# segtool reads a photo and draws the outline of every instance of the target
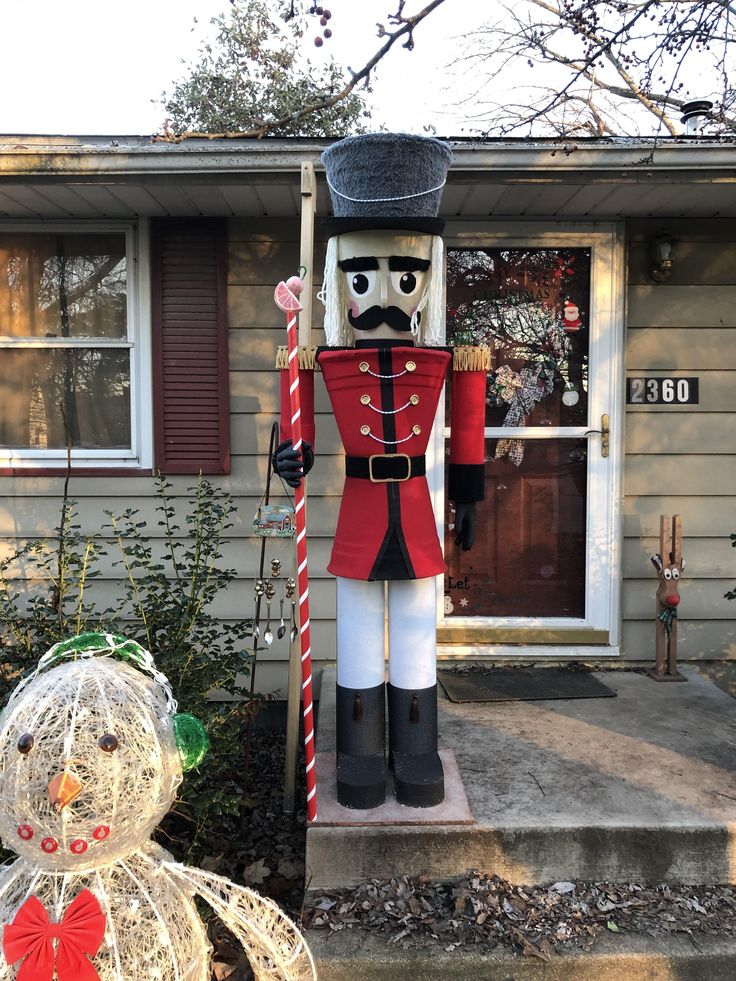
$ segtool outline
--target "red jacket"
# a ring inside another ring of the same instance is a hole
[[[436,523],[424,470],[424,459],[440,395],[453,358],[448,348],[414,348],[404,343],[385,342],[379,346],[359,342],[356,348],[321,348],[317,356],[346,454],[346,478],[332,553],[328,569],[335,576],[365,580],[426,578],[446,571],[436,528]],[[483,498],[485,387],[486,365],[480,370],[461,370],[453,373],[449,497],[456,502],[478,500]],[[302,420],[307,440],[313,429],[313,400],[308,379],[306,404],[302,399]],[[282,412],[282,438],[289,438],[287,410]]]

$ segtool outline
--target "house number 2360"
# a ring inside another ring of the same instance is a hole
[[[636,377],[627,379],[627,404],[697,404],[699,400],[699,379],[695,377]]]

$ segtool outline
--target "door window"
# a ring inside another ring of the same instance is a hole
[[[449,248],[447,266],[447,338],[449,345],[489,343],[494,350],[493,367],[487,378],[485,500],[479,507],[478,536],[474,550],[462,553],[452,543],[454,513],[448,503],[445,551],[448,567],[445,588],[445,617],[584,618],[586,613],[586,526],[588,511],[589,368],[591,311],[591,248]],[[446,401],[448,427],[451,391]]]

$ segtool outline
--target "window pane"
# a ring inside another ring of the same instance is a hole
[[[74,447],[95,449],[106,448],[131,448],[130,411],[130,356],[128,350],[52,349],[9,349],[3,350],[0,365],[0,444],[10,448],[54,449],[67,447],[69,438]]]
[[[447,344],[488,343],[494,347],[494,371],[489,374],[486,419],[486,426],[579,426],[587,424],[587,403],[590,291],[590,248],[492,248],[488,249],[449,249],[447,283]]]
[[[477,536],[473,549],[465,552],[455,546],[453,530],[454,513],[450,510],[446,519],[445,556],[448,567],[445,583],[445,613],[449,616],[538,617],[583,617],[585,613],[585,561],[587,466],[585,439],[514,440],[523,445],[518,465],[505,458],[495,459],[501,441],[487,440],[488,458],[485,469],[485,500],[478,504]],[[511,447],[518,459],[519,447]]]
[[[104,337],[123,338],[127,335],[125,234],[20,233],[0,233],[0,335],[15,337]]]

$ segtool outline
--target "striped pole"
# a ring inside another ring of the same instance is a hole
[[[297,578],[302,675],[302,693],[306,773],[307,809],[307,821],[315,821],[317,811],[311,654],[305,500],[304,479],[295,489],[295,506]],[[297,323],[297,312],[301,307],[295,293],[300,292],[300,284],[295,276],[286,283],[281,283],[276,287],[275,302],[286,314],[291,424],[291,437],[294,450],[301,451],[302,444]]]

